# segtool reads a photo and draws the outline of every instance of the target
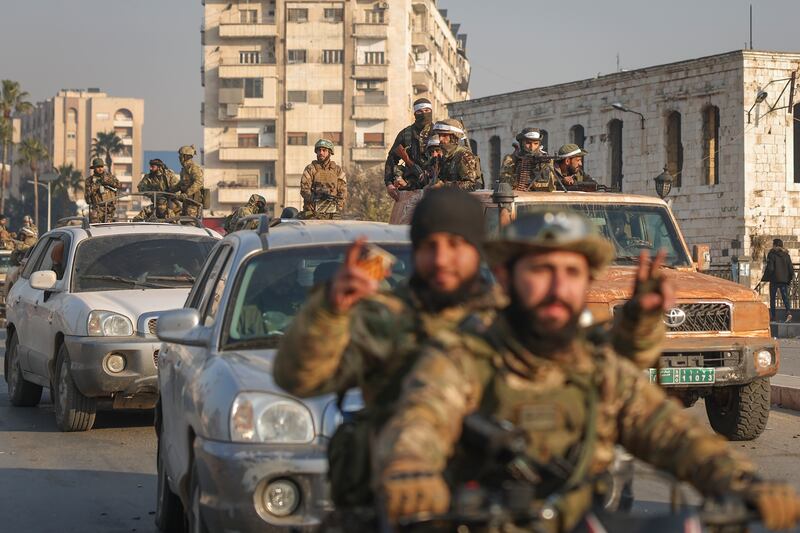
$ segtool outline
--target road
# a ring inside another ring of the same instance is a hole
[[[53,409],[47,393],[39,408],[15,408],[10,406],[5,381],[1,379],[0,387],[0,530],[12,532],[30,531],[39,533],[60,532],[93,533],[154,532],[153,519],[156,486],[155,455],[156,441],[152,426],[152,415],[145,413],[100,413],[94,430],[84,433],[61,433],[55,427]],[[730,443],[733,447],[752,457],[763,477],[789,480],[800,490],[800,413],[777,409],[772,411],[767,430],[758,440],[748,443]],[[669,485],[643,466],[638,466],[635,484],[635,512],[651,514],[666,511],[669,498]],[[784,348],[784,363],[792,373],[800,370],[800,342],[794,341]],[[689,411],[706,424],[703,406],[700,402]],[[0,332],[0,342],[4,343],[4,332]],[[5,350],[0,349],[0,365]]]

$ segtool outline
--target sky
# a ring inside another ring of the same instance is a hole
[[[0,18],[0,79],[18,80],[34,101],[44,100],[63,88],[98,87],[112,95],[145,98],[144,150],[173,150],[184,144],[203,145],[199,111],[204,92],[200,85],[202,2],[196,0],[31,0],[11,3]],[[617,55],[620,69],[632,69],[740,49],[749,41],[749,0],[672,0],[664,2],[649,0],[573,0],[569,2],[544,2],[537,0],[438,0],[439,7],[468,34],[467,55],[472,64],[471,95],[477,97],[583,79],[617,71]],[[800,51],[800,34],[796,29],[800,16],[800,0],[754,0],[753,48],[763,50]]]

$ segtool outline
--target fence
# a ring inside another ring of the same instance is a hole
[[[800,263],[794,263],[793,266],[795,276],[789,285],[789,298],[792,309],[800,309],[800,280],[798,280],[798,272],[800,269]],[[769,299],[769,284],[766,282],[760,284],[759,293],[767,302]],[[776,297],[776,309],[783,309],[784,305],[782,299],[779,294]]]

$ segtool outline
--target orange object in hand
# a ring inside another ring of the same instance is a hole
[[[364,270],[370,278],[379,281],[385,279],[391,272],[392,267],[398,259],[395,256],[383,249],[375,245],[370,244],[366,244],[362,257],[358,260],[357,264],[359,268]]]

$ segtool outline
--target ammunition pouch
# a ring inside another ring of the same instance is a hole
[[[370,442],[371,424],[370,419],[364,411],[360,411],[340,425],[328,444],[329,477],[333,502],[338,507],[369,506],[373,503],[373,495],[371,487],[371,465]]]

